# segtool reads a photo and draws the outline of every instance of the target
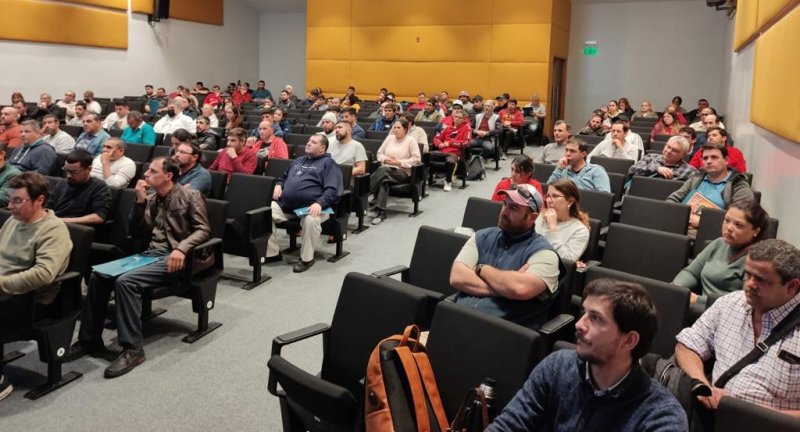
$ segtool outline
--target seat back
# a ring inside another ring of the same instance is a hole
[[[634,196],[626,196],[623,201],[621,214],[619,222],[625,224],[685,235],[688,228],[688,220],[691,208],[688,205]]]
[[[200,160],[200,165],[207,169],[212,165],[218,155],[218,151],[208,150],[201,150],[204,156]]]
[[[436,308],[427,345],[428,353],[446,414],[449,419],[454,417],[468,390],[478,386],[484,378],[489,377],[495,380],[495,411],[500,412],[523,385],[533,368],[546,354],[546,347],[540,335],[535,331],[503,319],[450,302],[440,302]]]
[[[591,163],[602,166],[606,171],[608,173],[617,173],[627,175],[630,167],[633,165],[634,161],[630,159],[616,158],[612,158],[600,156],[595,156],[591,158]]]
[[[68,223],[67,226],[72,244],[67,272],[76,272],[80,274],[82,279],[87,278],[91,272],[90,265],[90,255],[91,245],[94,238],[94,229],[88,226]],[[71,288],[63,285],[60,294],[62,305],[64,311],[79,311],[81,308],[81,284],[77,279]]]
[[[689,256],[690,239],[684,235],[669,233],[617,223],[612,223],[609,227],[603,259],[601,266],[663,281],[670,282],[686,266]]]
[[[583,261],[596,260],[600,260],[600,254],[599,241],[600,237],[601,223],[598,219],[590,218],[589,221],[590,224],[589,229],[590,235],[586,250],[584,252],[581,258]]]
[[[654,177],[634,176],[632,179],[629,191],[629,195],[633,196],[637,196],[659,200],[665,200],[671,194],[679,189],[684,183],[679,181]]]
[[[677,334],[684,328],[689,308],[690,289],[683,287],[677,286],[670,283],[598,266],[592,266],[587,270],[585,282],[587,285],[596,279],[608,278],[637,283],[644,287],[652,299],[657,310],[659,323],[657,332],[653,341],[650,352],[656,353],[664,357],[668,357],[674,353]]]
[[[152,156],[153,160],[154,159],[158,157],[169,157],[170,153],[171,147],[163,146],[154,146]]]
[[[456,290],[449,283],[451,268],[456,257],[469,237],[465,235],[429,226],[420,226],[409,267],[407,282],[412,285],[447,295],[455,294]]]
[[[220,171],[209,171],[211,178],[211,198],[216,199],[220,199],[224,198],[226,186],[228,178],[228,174],[224,172]]]
[[[434,307],[443,296],[388,278],[375,278],[357,273],[350,273],[345,276],[331,323],[321,369],[320,376],[323,380],[344,387],[357,397],[361,395],[362,387],[359,382],[364,376],[370,353],[381,340],[396,334],[401,334],[408,324],[430,322]]]
[[[612,172],[607,174],[609,179],[610,190],[614,195],[614,201],[617,202],[621,200],[623,196],[625,184],[627,181],[627,174],[623,174]]]
[[[498,222],[499,215],[502,210],[503,203],[477,197],[470,197],[467,202],[461,226],[470,228],[477,231],[484,228],[496,226]]]
[[[131,159],[135,162],[148,162],[151,160],[154,146],[149,145],[145,144],[131,143],[126,144],[125,156]]]
[[[211,232],[210,237],[223,239],[224,235],[229,206],[230,206],[229,202],[223,200],[211,199],[206,199],[206,206]]]
[[[705,247],[707,243],[721,236],[722,227],[726,211],[724,210],[709,208],[704,208],[699,222],[694,244],[692,256],[696,257]],[[777,234],[780,220],[770,217],[768,225],[766,229],[765,239],[777,238]]]
[[[601,142],[605,139],[605,136],[591,135],[575,135],[574,138],[577,139],[581,140],[588,144],[595,145],[599,144]]]
[[[269,176],[277,179],[281,177],[291,165],[294,161],[294,159],[273,159],[268,161],[267,166],[264,173],[265,176]]]
[[[546,164],[542,163],[534,163],[533,178],[540,182],[542,185],[546,184],[555,169],[555,165]]]
[[[580,190],[580,204],[582,209],[592,218],[599,220],[602,228],[609,225],[611,218],[615,196],[611,193],[605,192],[586,190]]]
[[[714,431],[718,432],[737,431],[767,431],[800,432],[800,422],[794,417],[732,397],[727,396],[721,399],[717,410]]]
[[[272,199],[274,184],[274,178],[270,177],[238,173],[231,174],[229,183],[225,194],[225,198],[230,204],[228,217],[234,219],[244,227],[245,221],[245,213],[251,210],[263,207],[269,207],[271,203]]]

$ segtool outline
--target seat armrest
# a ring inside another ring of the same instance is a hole
[[[403,265],[397,265],[392,267],[391,267],[371,273],[371,277],[372,276],[377,278],[388,277],[401,273],[407,273],[410,267]]]
[[[215,266],[217,270],[222,271],[224,267],[223,260],[223,244],[221,239],[217,238],[212,238],[207,241],[191,249],[186,257],[185,274],[186,282],[190,282],[193,275],[206,270],[212,267],[210,264],[200,263],[201,269],[194,269],[195,264],[198,264],[198,256],[208,257],[213,254],[214,258],[213,268]]]
[[[102,254],[102,256],[111,257],[109,258],[116,259],[121,258],[125,256],[125,252],[117,246],[112,244],[101,243],[93,242],[91,245],[91,251],[93,255]]]
[[[271,233],[272,227],[271,207],[265,207],[267,206],[251,210],[245,213],[245,226],[244,228],[249,240],[255,240],[266,236]]]
[[[335,213],[334,217],[338,218],[342,216],[349,215],[352,209],[352,191],[348,190],[344,190],[342,194],[337,202],[334,206]]]
[[[353,182],[353,195],[358,198],[358,197],[367,196],[370,191],[370,174],[362,174],[354,177]]]
[[[271,356],[280,355],[282,348],[287,345],[327,332],[330,328],[328,324],[319,323],[301,329],[277,336],[273,339]]]
[[[81,274],[77,272],[73,271],[70,271],[57,276],[53,281],[53,284],[58,284],[66,282],[76,278],[80,281],[81,275]]]
[[[561,330],[574,321],[575,319],[572,315],[566,314],[559,314],[542,325],[538,332],[544,335],[549,336],[556,334]]]
[[[424,164],[416,164],[411,167],[411,171],[410,182],[413,184],[419,183],[425,181],[424,168]]]
[[[601,262],[596,260],[590,260],[585,262],[585,267],[581,268],[576,268],[576,273],[585,273],[592,267],[601,265]]]

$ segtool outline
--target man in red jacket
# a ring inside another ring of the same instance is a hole
[[[233,128],[228,133],[227,148],[219,152],[217,157],[208,170],[222,171],[229,174],[236,173],[253,174],[255,170],[257,162],[257,152],[251,151],[245,148],[247,134],[245,130],[241,128]]]
[[[507,154],[508,144],[513,137],[524,124],[524,116],[522,111],[517,108],[517,100],[512,98],[508,100],[507,107],[498,113],[499,119],[503,126],[503,130],[501,133],[500,140],[503,154]]]
[[[724,144],[727,148],[728,153],[727,166],[743,173],[747,172],[746,162],[741,151],[734,147],[728,145],[729,134],[726,130],[718,127],[712,127],[707,129],[706,134],[707,143],[714,144]],[[703,158],[702,160],[703,149],[697,151],[689,163],[692,166],[699,169],[703,167]]]
[[[439,150],[430,152],[431,162],[445,162],[446,172],[446,179],[443,191],[451,191],[452,179],[456,165],[461,154],[462,148],[469,146],[471,141],[471,131],[469,125],[465,120],[465,116],[464,112],[460,110],[455,110],[452,116],[453,120],[453,124],[445,127],[433,140],[434,146]]]

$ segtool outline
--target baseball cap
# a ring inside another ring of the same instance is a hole
[[[463,103],[459,100],[454,100],[456,101],[453,101],[452,105],[457,105],[463,107]]]
[[[541,208],[542,208],[543,202],[541,195],[535,188],[535,187],[529,184],[519,184],[521,185],[512,186],[512,189],[497,192],[500,196],[505,195],[509,198],[516,204],[529,207],[536,212],[539,213]]]
[[[329,121],[335,124],[336,124],[338,120],[336,115],[332,112],[328,112],[323,115],[321,120],[324,121]]]

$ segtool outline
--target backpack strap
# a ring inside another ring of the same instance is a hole
[[[414,414],[418,432],[430,432],[430,420],[427,407],[426,400],[430,401],[436,420],[439,425],[441,431],[447,431],[447,424],[437,387],[434,379],[432,387],[430,383],[432,376],[430,365],[424,355],[418,356],[414,355],[408,347],[396,347],[395,352],[403,367],[409,384],[415,413]],[[427,363],[428,370],[424,372],[424,364]],[[424,357],[424,360],[419,360],[420,357]]]
[[[800,325],[800,305],[798,305],[780,322],[775,327],[770,334],[764,341],[756,343],[756,347],[721,375],[713,385],[718,388],[724,388],[728,381],[740,372],[745,367],[755,362],[768,351],[770,346],[781,339]]]
[[[411,354],[417,364],[425,389],[429,401],[435,417],[440,431],[447,431],[448,423],[436,382],[432,367],[426,354],[421,352]]]

